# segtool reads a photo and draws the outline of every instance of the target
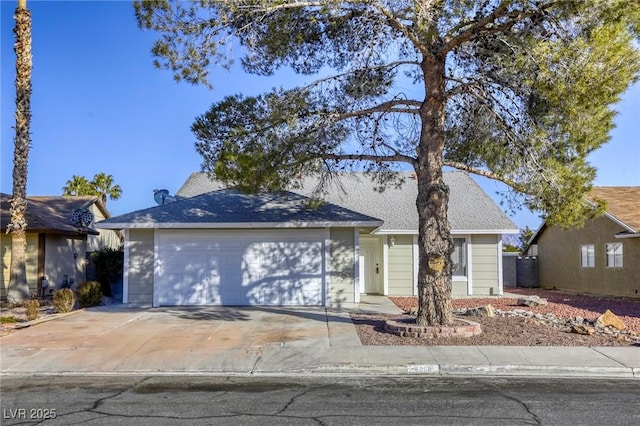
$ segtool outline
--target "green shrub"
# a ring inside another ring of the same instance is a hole
[[[103,294],[101,288],[101,283],[94,281],[88,281],[80,284],[77,291],[78,295],[78,303],[80,308],[92,307],[100,305]]]
[[[16,322],[18,322],[16,318],[12,317],[0,317],[0,324],[18,323]]]
[[[75,294],[72,289],[68,288],[57,290],[53,293],[53,304],[54,308],[57,313],[64,313],[72,311],[75,304]]]
[[[40,302],[36,299],[32,299],[25,302],[24,306],[26,309],[26,316],[28,321],[32,321],[38,318],[39,314]]]

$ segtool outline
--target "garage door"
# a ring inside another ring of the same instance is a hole
[[[323,264],[324,254],[323,234],[321,230],[299,230],[265,231],[157,231],[157,258],[154,280],[160,306],[188,305],[323,305]]]

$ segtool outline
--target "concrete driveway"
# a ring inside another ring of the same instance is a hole
[[[90,372],[154,372],[171,371],[192,372],[215,371],[252,373],[269,348],[288,348],[291,356],[303,353],[327,353],[331,348],[361,346],[347,312],[318,308],[241,308],[215,307],[139,309],[112,305],[80,311],[58,319],[15,331],[0,339],[1,349],[0,367],[3,374]],[[272,359],[270,368],[278,369],[281,361]],[[292,360],[283,359],[284,365],[291,368]]]

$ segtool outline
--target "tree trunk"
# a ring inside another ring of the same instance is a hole
[[[443,180],[444,122],[446,101],[445,94],[445,74],[444,59],[434,56],[425,58],[422,65],[425,79],[427,97],[421,108],[422,129],[418,149],[418,160],[415,167],[418,186],[417,206],[419,221],[419,234],[418,239],[419,257],[418,280],[419,307],[416,321],[419,326],[436,325],[450,325],[452,321],[452,308],[451,304],[452,280],[451,255],[453,251],[453,244],[447,212],[449,190]]]
[[[22,301],[27,300],[30,296],[26,273],[26,233],[18,231],[19,232],[12,232],[11,258],[9,287],[7,297],[9,300]]]
[[[11,267],[8,294],[8,299],[24,300],[29,298],[29,290],[26,273],[26,215],[27,203],[26,199],[27,165],[30,142],[30,121],[31,117],[30,108],[32,60],[31,51],[31,15],[26,6],[26,0],[20,0],[14,16],[16,22],[14,31],[16,39],[14,48],[16,55],[16,108],[15,115],[16,123],[15,127],[13,185],[13,191],[10,210],[11,220],[7,227],[7,232],[11,233],[12,240],[11,253]]]

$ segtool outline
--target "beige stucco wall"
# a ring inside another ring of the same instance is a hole
[[[146,306],[151,306],[153,302],[154,257],[154,231],[143,229],[130,229],[128,247],[129,252],[128,261],[128,303]]]
[[[472,235],[471,240],[472,247],[471,274],[473,295],[495,295],[499,294],[498,248],[498,244],[500,240],[500,235]],[[466,289],[463,294],[466,294]]]
[[[547,227],[540,235],[538,240],[539,268],[539,281],[542,288],[553,289],[584,292],[617,296],[640,297],[640,238],[615,239],[614,235],[625,229],[606,217],[600,217],[588,222],[582,229],[573,228],[565,231],[557,227]],[[623,268],[606,267],[606,258],[605,243],[621,242],[623,246]],[[580,266],[580,245],[593,244],[595,249],[595,264],[593,268],[584,268]]]
[[[354,228],[332,228],[330,231],[330,259],[329,263],[330,267],[330,306],[335,307],[340,307],[346,304],[350,304],[355,302],[355,259]]]
[[[51,289],[57,289],[61,288],[64,279],[64,275],[67,275],[68,284],[75,290],[80,283],[85,282],[86,272],[86,241],[82,238],[74,238],[63,236],[48,234],[45,240],[45,252],[44,275],[48,281]]]
[[[392,296],[414,296],[414,269],[418,265],[414,265],[413,246],[413,235],[394,235],[395,243],[393,247],[389,243],[388,252],[388,294]]]
[[[0,298],[6,298],[10,277],[11,253],[11,236],[4,233],[0,234],[0,253],[2,272],[0,275]],[[37,291],[37,279],[38,281],[37,271],[38,234],[27,234],[26,271],[29,288],[32,293]]]

